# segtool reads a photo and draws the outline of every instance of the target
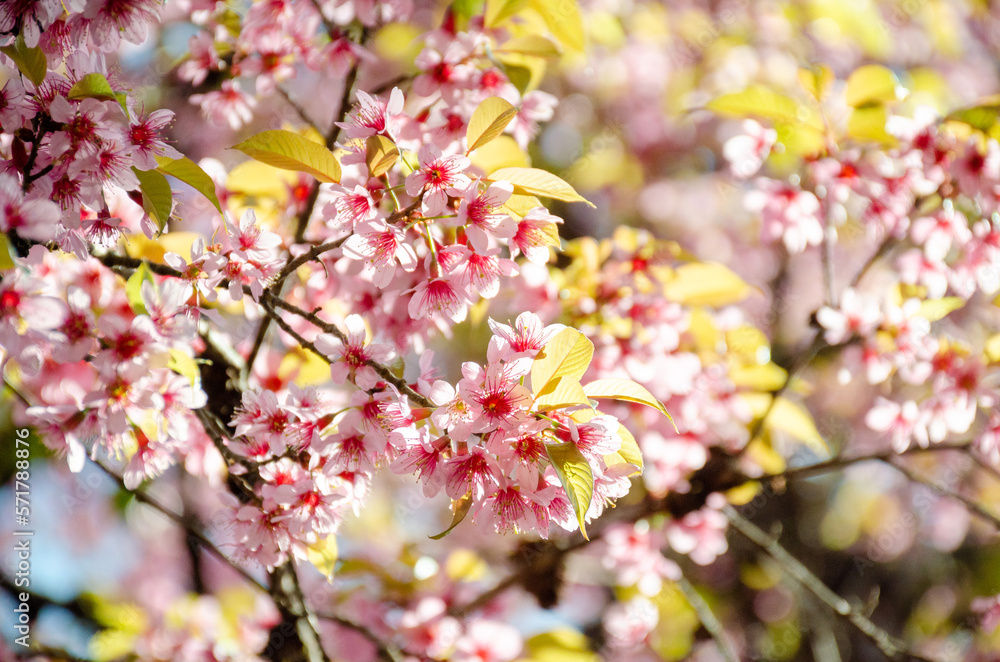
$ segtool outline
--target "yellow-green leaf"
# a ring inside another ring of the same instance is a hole
[[[577,330],[570,328],[565,328],[553,337],[536,356],[532,365],[530,375],[533,392],[537,395],[544,393],[550,381],[561,378],[579,381],[588,367],[593,356],[594,348],[593,343]]]
[[[502,135],[497,138],[478,148],[469,155],[473,165],[485,172],[492,172],[504,167],[530,167],[530,161],[528,156],[510,135]],[[540,201],[534,206],[541,206]]]
[[[883,105],[866,105],[852,110],[848,118],[847,131],[850,136],[858,140],[878,142],[887,145],[892,145],[896,143],[896,139],[884,129],[889,116],[887,108]]]
[[[106,78],[103,74],[94,72],[87,74],[74,84],[67,95],[67,98],[72,99],[93,98],[103,100],[116,100],[115,92]]]
[[[538,411],[543,411],[584,404],[589,404],[587,396],[579,380],[568,377],[559,377],[550,380],[538,395],[534,401]]]
[[[754,289],[723,264],[705,262],[685,264],[676,269],[673,278],[664,284],[664,296],[668,299],[687,305],[725,306],[745,299]]]
[[[133,311],[136,315],[143,314],[149,314],[141,298],[141,288],[144,281],[156,285],[149,268],[144,260],[140,265],[127,280],[125,290],[127,299]]]
[[[774,403],[767,416],[767,428],[775,430],[780,430],[801,441],[818,454],[826,455],[830,452],[828,446],[816,427],[811,414],[805,407],[784,397],[779,397]]]
[[[171,176],[192,187],[206,197],[216,208],[221,213],[222,211],[221,204],[216,194],[214,181],[200,166],[187,157],[183,157],[179,159],[172,159],[164,157],[156,157],[158,166],[157,170],[162,174]]]
[[[200,376],[200,372],[197,360],[188,355],[176,348],[169,349],[169,358],[167,367],[178,374],[187,378],[193,387],[197,386]]]
[[[486,27],[495,27],[521,10],[528,5],[528,0],[486,0],[484,22]]]
[[[787,371],[772,362],[761,365],[749,365],[737,367],[731,370],[730,378],[735,386],[766,392],[775,391],[783,387],[787,379]]]
[[[871,104],[880,104],[897,100],[898,81],[892,71],[881,65],[864,65],[853,72],[847,80],[846,99],[847,104],[855,108]]]
[[[503,53],[514,53],[542,57],[554,57],[560,55],[561,52],[559,46],[545,37],[532,34],[514,38],[507,41],[498,48],[496,52]]]
[[[314,142],[294,132],[283,130],[269,130],[257,134],[232,147],[259,161],[278,168],[310,174],[320,181],[330,183],[339,183],[341,176],[341,167],[334,154],[324,146]]]
[[[1000,332],[989,337],[986,342],[984,348],[984,353],[989,363],[993,363],[1000,362]]]
[[[472,503],[471,494],[467,494],[461,498],[452,502],[453,518],[449,527],[444,531],[435,535],[429,536],[431,539],[438,540],[444,537],[462,522],[467,515],[471,507]]]
[[[593,496],[594,479],[590,464],[575,444],[571,443],[546,445],[546,451],[575,512],[583,538],[588,539],[585,527],[585,516],[590,507]]]
[[[830,68],[820,64],[817,68],[800,68],[798,72],[798,77],[801,87],[814,98],[820,101],[824,100],[829,92],[832,85],[835,80],[835,76]]]
[[[531,5],[543,18],[549,30],[563,45],[578,52],[583,52],[585,45],[584,26],[577,0],[530,0]]]
[[[19,34],[13,44],[0,47],[0,51],[12,59],[20,72],[38,87],[45,78],[47,73],[47,59],[41,48],[37,47],[30,48],[25,44],[23,36]]]
[[[468,124],[466,134],[468,150],[470,152],[488,143],[502,134],[504,130],[517,113],[517,108],[501,97],[489,97],[479,104],[473,113]]]
[[[988,134],[993,130],[1000,118],[1000,97],[991,97],[989,101],[976,106],[955,111],[945,117],[946,121],[960,122]]]
[[[164,229],[173,209],[173,200],[170,186],[165,176],[156,170],[142,171],[134,167],[132,169],[139,181],[142,198],[143,209],[147,214],[157,225],[160,231]]]
[[[596,206],[578,194],[572,186],[557,176],[544,170],[533,168],[518,168],[502,168],[493,172],[489,176],[490,181],[505,181],[513,184],[516,192],[523,195],[533,195],[571,202],[576,201],[584,202],[592,207]]]
[[[753,85],[740,92],[723,95],[708,102],[706,108],[719,114],[734,117],[744,117],[753,116],[776,121],[792,123],[803,123],[822,128],[822,122],[815,111],[792,98],[760,85]]]
[[[622,442],[621,448],[615,453],[605,458],[619,458],[623,461],[637,467],[637,471],[630,475],[642,474],[644,465],[640,448],[631,432],[620,422],[618,432]]]
[[[933,299],[921,301],[917,314],[927,319],[932,322],[940,320],[952,312],[963,307],[967,301],[960,297],[945,297],[938,299]]]
[[[617,378],[609,378],[592,381],[582,388],[588,398],[599,399],[611,399],[643,404],[653,408],[671,419],[670,415],[663,404],[657,399],[643,386],[629,379]]]
[[[375,135],[366,139],[366,162],[371,177],[380,177],[384,174],[398,161],[400,154],[399,150],[393,141],[383,135]]]
[[[0,270],[5,270],[14,268],[15,264],[12,257],[12,246],[6,233],[0,233]]]
[[[338,557],[338,547],[337,540],[335,535],[331,535],[311,545],[307,548],[307,558],[327,579],[327,581],[332,583]]]

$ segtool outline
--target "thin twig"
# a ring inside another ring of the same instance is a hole
[[[700,621],[712,638],[724,660],[728,662],[739,662],[739,658],[727,636],[722,625],[712,611],[710,606],[687,579],[682,576],[675,583],[697,615]]]
[[[911,481],[926,486],[941,496],[949,497],[960,502],[972,513],[991,524],[1000,531],[1000,517],[992,513],[976,502],[946,487],[926,476],[920,474],[891,458],[885,462],[907,477]]]
[[[294,338],[304,347],[329,363],[331,359],[318,350],[315,345],[304,338],[282,319],[274,307],[278,307],[297,315],[308,321],[325,332],[333,335],[346,344],[348,338],[338,327],[323,320],[317,316],[274,296],[270,296],[266,293],[261,298],[261,302],[266,312],[283,330]],[[422,407],[435,407],[434,403],[424,396],[413,390],[405,380],[396,376],[387,366],[371,360],[365,362],[383,379],[392,384],[400,391]]]
[[[860,611],[852,606],[847,600],[830,589],[794,556],[757,526],[742,516],[732,506],[726,505],[723,510],[733,527],[775,560],[783,571],[814,595],[837,614],[845,619],[874,644],[889,659],[895,661],[916,660],[922,662],[938,662],[934,659],[921,656],[911,651],[906,644],[876,625]]]
[[[229,566],[251,584],[266,593],[267,589],[263,584],[246,570],[237,564],[224,553],[211,541],[201,533],[191,527],[188,519],[168,508],[143,492],[136,490],[130,492],[137,500],[150,506],[167,517],[198,542],[208,551]],[[124,481],[120,476],[100,462],[95,462],[95,464],[124,488]]]

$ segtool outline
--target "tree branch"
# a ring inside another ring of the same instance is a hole
[[[850,623],[867,638],[890,660],[901,662],[916,660],[920,662],[937,662],[936,660],[919,655],[910,650],[905,643],[876,625],[859,610],[851,606],[848,601],[830,589],[795,557],[757,526],[742,516],[731,505],[726,505],[723,510],[733,527],[777,562],[783,571],[800,584],[836,613]]]
[[[727,636],[722,625],[718,620],[708,604],[687,579],[683,576],[674,581],[688,602],[695,611],[701,623],[710,634],[725,662],[739,662],[739,658]]]

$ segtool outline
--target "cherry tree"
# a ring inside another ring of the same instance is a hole
[[[39,659],[144,660],[680,660],[803,659],[986,660],[997,656],[1000,582],[995,573],[1000,473],[1000,153],[996,16],[960,2],[861,5],[510,0],[259,0],[254,3],[18,0],[0,4],[0,226],[0,348],[12,440],[9,501],[33,494],[9,541],[38,530],[30,576],[1,565],[0,585],[28,610],[0,651]],[[121,548],[113,555],[76,561],[71,574],[102,568],[107,577],[53,594],[45,544],[92,550],[102,538]]]

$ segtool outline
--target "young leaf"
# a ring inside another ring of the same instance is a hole
[[[307,559],[326,577],[328,582],[333,582],[334,572],[338,558],[338,547],[337,540],[335,535],[331,535],[323,539],[319,540],[308,547],[307,552]]]
[[[583,334],[573,328],[566,328],[559,332],[543,347],[534,360],[530,371],[532,388],[537,397],[546,391],[550,381],[565,377],[571,381],[580,379],[588,367],[593,356],[594,346]]]
[[[582,388],[588,398],[599,399],[604,398],[632,402],[646,405],[655,409],[670,418],[670,415],[663,404],[657,399],[643,386],[629,379],[617,378],[609,378],[593,381]]]
[[[566,377],[559,377],[550,380],[538,395],[534,401],[539,411],[549,410],[584,404],[589,404],[585,390],[577,379]]]
[[[822,129],[823,125],[816,112],[792,98],[760,85],[753,85],[742,91],[720,96],[708,102],[706,108],[722,115],[737,117],[754,116],[771,120],[796,124],[805,123]]]
[[[0,51],[12,59],[21,73],[37,86],[45,79],[47,72],[47,61],[44,53],[40,47],[29,48],[25,45],[23,35],[18,35],[14,44],[0,47]]]
[[[12,246],[9,239],[5,233],[0,233],[0,270],[5,270],[14,268],[16,266],[12,257]]]
[[[308,173],[320,181],[330,183],[339,183],[341,176],[341,168],[334,154],[326,147],[290,131],[280,130],[269,130],[257,134],[232,147],[253,158],[269,165],[282,169]]]
[[[374,135],[366,139],[366,162],[371,177],[380,177],[392,167],[398,161],[400,153],[396,145],[389,139],[380,135]]]
[[[516,193],[523,195],[533,195],[571,202],[576,201],[584,202],[592,207],[596,207],[577,193],[571,185],[555,175],[544,170],[533,168],[502,168],[495,171],[488,176],[491,181],[506,181],[514,185]]]
[[[531,5],[543,18],[549,30],[564,46],[579,52],[583,52],[585,45],[585,38],[583,22],[577,0],[530,0]]]
[[[616,454],[622,458],[625,462],[635,465],[638,469],[637,473],[641,474],[643,469],[643,460],[639,446],[631,432],[622,424],[619,425],[618,433],[622,441],[621,447]]]
[[[506,53],[514,53],[542,57],[555,57],[560,55],[561,51],[557,44],[546,38],[540,35],[528,35],[508,40],[497,49],[497,52]]]
[[[486,0],[484,22],[486,27],[495,27],[528,5],[528,0]]]
[[[429,537],[434,540],[438,540],[443,538],[462,522],[468,513],[472,504],[471,494],[467,494],[461,498],[452,502],[453,518],[449,527],[444,531],[438,534]]]
[[[133,311],[136,315],[149,313],[142,302],[141,293],[141,287],[143,282],[149,282],[155,284],[151,272],[144,260],[140,265],[127,280],[125,290],[127,299]]]
[[[896,139],[884,129],[889,116],[889,112],[885,105],[866,105],[852,110],[848,118],[847,131],[850,136],[861,141],[869,141],[882,143],[886,145],[892,145],[896,143]]]
[[[187,354],[176,348],[169,349],[169,358],[167,367],[182,376],[187,377],[193,387],[196,387],[200,378],[200,372],[198,364],[196,360]]]
[[[952,312],[963,307],[967,301],[960,297],[944,297],[939,299],[930,299],[922,301],[917,314],[927,319],[932,322],[937,321],[945,317]]]
[[[517,108],[501,97],[489,97],[479,104],[473,113],[469,122],[466,134],[469,153],[500,136],[517,113]]]
[[[102,100],[115,100],[116,96],[115,92],[106,78],[103,74],[94,72],[87,74],[73,85],[67,96],[68,99],[75,99],[92,98]]]
[[[987,98],[985,103],[972,107],[956,110],[945,117],[946,121],[960,122],[985,133],[990,133],[1000,120],[1000,95]]]
[[[774,403],[767,416],[767,428],[780,430],[803,442],[816,453],[824,456],[829,454],[829,448],[816,427],[811,414],[805,407],[784,397],[779,397]]]
[[[877,65],[865,65],[855,70],[848,78],[846,92],[846,103],[855,108],[872,104],[880,104],[897,100],[898,81],[892,71],[883,66]]]
[[[186,157],[179,159],[172,159],[164,157],[156,157],[158,165],[157,169],[161,174],[171,176],[188,185],[204,195],[216,208],[221,213],[222,211],[221,204],[216,194],[214,181],[203,169],[190,159]]]
[[[746,298],[754,289],[724,265],[716,263],[692,263],[683,265],[676,270],[674,277],[664,285],[664,295],[667,299],[687,305],[725,306],[740,301]]]
[[[576,514],[582,535],[585,539],[589,539],[585,527],[585,518],[593,497],[594,482],[592,470],[588,461],[574,443],[546,445],[546,451],[551,462]]]
[[[157,225],[162,233],[172,211],[173,203],[171,188],[165,176],[156,170],[142,171],[132,167],[133,171],[140,183],[144,211]]]

